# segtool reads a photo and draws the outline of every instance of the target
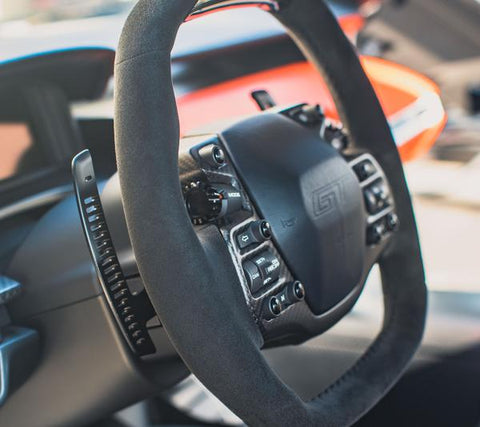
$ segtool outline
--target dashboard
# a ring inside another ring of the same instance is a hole
[[[113,71],[114,51],[102,48],[60,50],[0,65],[0,91],[2,100],[21,100],[16,114],[11,113],[11,102],[4,102],[0,107],[0,274],[11,277],[23,285],[23,295],[8,304],[13,323],[39,331],[42,339],[42,350],[27,387],[20,387],[0,410],[0,425],[48,425],[85,423],[134,403],[139,395],[148,397],[160,390],[168,389],[188,375],[188,370],[179,359],[146,299],[126,230],[119,192],[114,151],[111,78]],[[180,117],[181,132],[190,146],[205,145],[205,141],[187,138],[212,121],[253,114],[260,108],[251,93],[263,89],[279,107],[301,104],[321,105],[324,114],[334,127],[339,126],[339,117],[325,84],[281,29],[267,23],[266,30],[251,39],[245,39],[245,28],[239,23],[228,42],[219,43],[216,32],[205,33],[205,40],[188,45],[189,36],[182,36],[173,59],[173,75]],[[434,83],[412,71],[376,58],[362,58],[363,64],[371,79],[396,137],[403,160],[408,161],[428,151],[447,119]],[[245,277],[245,284],[262,308],[265,296],[289,299],[295,307],[303,307],[304,292],[281,265],[261,218],[252,212],[233,228],[224,228],[225,236],[232,242],[232,253]],[[110,236],[98,234],[102,245],[110,237],[116,256],[103,266],[106,280],[115,277],[107,292],[98,277],[80,220],[70,168],[71,159],[85,148],[91,152],[99,194],[84,194],[86,220],[96,214],[93,196],[101,200]],[[183,181],[186,199],[194,221],[200,226],[206,212],[194,207],[196,180],[192,180],[191,161],[185,160]],[[343,18],[352,38],[363,22],[351,17]],[[238,188],[224,181],[216,193],[230,194],[233,204]],[[110,300],[125,300],[120,312],[112,311]],[[145,313],[142,318],[131,318],[132,311]],[[390,210],[373,222],[387,220]],[[71,394],[71,384],[83,392]],[[245,240],[260,240],[250,246]],[[29,402],[30,411],[21,410]],[[259,25],[266,23],[255,15]],[[121,265],[121,272],[110,267]],[[43,392],[47,384],[50,393]],[[265,315],[276,317],[271,311]]]

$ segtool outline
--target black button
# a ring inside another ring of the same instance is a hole
[[[262,278],[262,286],[265,286],[273,282],[273,277],[269,276],[265,274],[265,269],[269,264],[269,258],[268,253],[263,252],[260,256],[256,257],[258,258],[253,259],[253,261],[260,271]]]
[[[282,305],[280,301],[279,301],[277,297],[272,297],[269,302],[269,307],[270,311],[274,316],[278,316],[281,313],[282,309]]]
[[[253,262],[261,269],[270,262],[270,252],[266,251],[264,253],[263,251],[260,255],[253,259]]]
[[[372,186],[370,188],[372,192],[375,196],[378,210],[382,209],[388,205],[389,192],[387,187],[383,181],[378,181]]]
[[[369,228],[367,232],[367,243],[370,245],[374,245],[378,244],[381,240],[385,232],[385,226],[382,222],[378,222],[369,227]]]
[[[223,151],[220,147],[216,146],[212,149],[212,156],[217,165],[223,165],[225,162],[225,155]]]
[[[278,258],[274,254],[269,251],[265,251],[253,260],[255,264],[259,267],[263,280],[263,284],[264,286],[274,282],[279,278],[280,272],[280,262]]]
[[[364,197],[366,206],[368,213],[373,214],[375,214],[378,210],[377,204],[377,200],[375,194],[369,189],[365,189],[364,192]]]
[[[336,150],[340,151],[344,149],[348,146],[348,138],[346,134],[339,128],[331,124],[325,126],[323,133],[323,138],[333,146]]]
[[[248,226],[247,230],[251,233],[255,241],[259,243],[271,239],[271,226],[267,221],[263,220],[251,222]]]
[[[225,164],[226,161],[224,152],[218,145],[214,144],[210,144],[203,147],[198,151],[198,153],[202,160],[210,166],[214,168],[218,168]]]
[[[270,276],[274,277],[274,280],[278,279],[279,275],[280,267],[280,263],[277,257],[276,257],[272,255],[267,266],[264,264],[261,270],[264,275],[266,276]]]
[[[389,206],[389,192],[388,188],[383,180],[377,180],[377,181],[364,190],[364,197],[367,209],[370,214],[375,214]]]
[[[303,300],[305,297],[305,289],[303,285],[300,281],[296,281],[291,284],[290,284],[288,288],[290,293],[290,298],[292,302],[299,301]]]
[[[282,306],[282,310],[304,299],[305,297],[305,289],[302,283],[298,281],[293,282],[288,284],[284,287],[280,293],[275,296],[280,302]]]
[[[259,269],[256,264],[251,261],[244,262],[243,268],[246,276],[247,282],[252,292],[255,293],[262,287],[263,281],[262,277],[260,273]]]
[[[366,160],[354,166],[354,170],[358,177],[360,181],[364,181],[365,180],[376,173],[376,169],[374,165],[368,160]]]
[[[270,225],[267,221],[263,220],[250,222],[246,229],[237,235],[237,243],[240,249],[243,249],[253,244],[257,243],[261,243],[271,238],[271,229]]]
[[[276,281],[280,275],[280,262],[278,258],[270,252],[264,252],[264,256],[268,261],[261,264],[260,270],[265,277],[272,277]]]
[[[259,231],[262,236],[265,240],[271,239],[272,235],[271,227],[269,223],[266,221],[261,221],[260,225],[259,226]]]
[[[296,281],[293,286],[293,289],[294,293],[299,300],[301,300],[305,298],[305,289],[302,283],[298,281]]]
[[[387,215],[386,220],[387,229],[390,231],[396,231],[398,228],[400,223],[398,217],[395,213],[392,212]]]

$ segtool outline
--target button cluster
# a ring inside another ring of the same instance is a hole
[[[295,106],[283,111],[284,114],[304,126],[311,128],[317,128],[320,136],[323,139],[339,152],[345,150],[349,144],[349,139],[347,134],[344,130],[342,125],[339,125],[325,118],[325,113],[320,105],[311,105],[305,104],[303,105]]]
[[[399,226],[399,219],[395,212],[394,202],[385,176],[381,168],[371,155],[365,154],[352,160],[350,164],[359,181],[363,192],[365,207],[369,217],[366,235],[366,241],[369,246],[373,246],[379,244],[388,234],[397,230]]]
[[[301,301],[305,298],[305,289],[302,283],[298,281],[293,282],[289,283],[277,294],[269,298],[265,307],[264,312],[264,318],[268,320],[276,317],[280,315],[285,309],[294,304]]]
[[[281,266],[279,258],[270,251],[267,250],[247,261],[243,263],[243,267],[247,282],[253,294],[254,294],[263,288],[273,283],[279,279]]]

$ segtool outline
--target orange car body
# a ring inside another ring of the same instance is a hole
[[[339,119],[332,97],[323,79],[308,62],[300,62],[252,74],[201,89],[178,98],[179,115],[182,134],[213,121],[234,116],[249,115],[259,109],[250,94],[253,90],[265,89],[280,106],[304,102],[314,104],[320,104],[329,118],[333,120]],[[362,56],[361,60],[365,71],[370,79],[382,105],[389,122],[403,161],[409,161],[424,155],[433,145],[446,124],[447,116],[440,100],[440,90],[434,82],[419,73],[396,63],[373,57]],[[364,18],[357,14],[341,17],[339,21],[348,37],[354,41],[358,32],[364,26]]]

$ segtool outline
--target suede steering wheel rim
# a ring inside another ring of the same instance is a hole
[[[354,50],[324,2],[316,0],[281,0],[271,12],[288,30],[299,47],[326,79],[352,143],[371,152],[383,169],[393,191],[401,227],[394,239],[378,260],[382,276],[385,312],[382,330],[367,351],[352,368],[315,399],[305,403],[275,375],[261,354],[262,336],[246,304],[237,303],[244,297],[224,243],[213,225],[195,233],[187,214],[179,182],[178,158],[179,124],[171,78],[170,53],[179,27],[190,14],[197,1],[191,0],[140,0],[128,18],[122,33],[115,66],[115,143],[122,198],[129,232],[138,266],[150,299],[170,339],[187,366],[212,392],[249,425],[351,425],[375,405],[388,391],[403,372],[421,341],[426,314],[426,291],[423,268],[412,206],[398,153],[382,109]]]

